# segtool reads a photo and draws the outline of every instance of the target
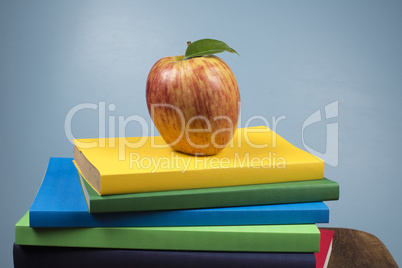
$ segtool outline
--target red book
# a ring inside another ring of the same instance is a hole
[[[316,263],[316,268],[326,268],[328,265],[329,260],[332,249],[332,244],[334,235],[334,231],[329,230],[319,229],[320,231],[320,251],[317,253],[315,253]]]

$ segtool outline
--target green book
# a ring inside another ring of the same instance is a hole
[[[261,205],[288,203],[317,202],[322,201],[337,200],[339,197],[339,184],[328,179],[294,182],[272,183],[266,184],[209,188],[167,191],[101,196],[94,190],[78,172],[86,201],[90,212],[92,213],[115,212],[140,211],[205,208],[222,207]]]
[[[318,252],[320,247],[320,232],[316,225],[312,224],[296,225],[255,225],[233,226],[207,226],[185,227],[106,227],[84,228],[29,228],[29,212],[16,224],[15,233],[15,244],[20,245],[51,246],[78,247],[105,248],[136,249],[167,250],[225,251],[262,252]]]

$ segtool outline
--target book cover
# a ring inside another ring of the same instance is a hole
[[[27,212],[15,226],[15,244],[20,245],[53,246],[78,247],[105,248],[169,250],[219,251],[266,252],[318,252],[320,245],[320,232],[315,224],[291,225],[253,225],[231,226],[151,227],[103,227],[81,228],[33,228],[29,226],[29,213]]]
[[[206,208],[240,206],[279,204],[315,202],[334,200],[339,200],[339,184],[326,178],[319,180],[252,185],[210,188],[181,190],[114,195],[102,196],[98,195],[93,189],[82,177],[79,172],[80,179],[89,211],[93,213],[123,212],[132,211],[144,211]]]
[[[170,147],[166,145],[161,137],[130,137],[94,139],[74,139],[74,155],[75,163],[83,176],[94,189],[101,195],[192,189],[231,186],[261,184],[294,181],[319,180],[323,178],[324,172],[324,162],[315,156],[294,146],[268,128],[264,127],[238,128],[231,143],[219,154],[212,156],[192,156],[173,151]]]
[[[327,268],[332,249],[333,238],[334,236],[334,231],[331,230],[319,229],[321,235],[320,238],[320,248],[319,252],[313,253],[315,254],[316,262],[316,268]]]
[[[325,223],[329,221],[329,208],[322,202],[269,205],[234,207],[218,208],[177,210],[132,212],[106,213],[93,214],[89,213],[85,199],[82,192],[76,169],[71,158],[50,158],[46,174],[30,210],[30,227],[109,227],[152,226],[197,226],[220,225],[302,224],[307,223]]]
[[[50,268],[58,267],[59,268],[86,268],[91,267],[104,268],[108,268],[112,267],[117,268],[129,267],[144,268],[154,267],[163,268],[220,268],[224,267],[237,268],[264,267],[287,268],[316,268],[316,261],[313,253],[293,253],[237,252],[183,251],[138,250],[120,249],[85,248],[63,247],[31,246],[24,246],[13,244],[14,268],[29,268],[33,267]]]

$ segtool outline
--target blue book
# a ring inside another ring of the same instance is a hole
[[[82,191],[76,168],[71,158],[50,158],[47,170],[41,186],[30,210],[30,227],[115,227],[190,226],[237,225],[287,224],[329,223],[329,208],[322,202],[300,203],[268,205],[233,207],[197,209],[154,211],[121,212],[109,213],[89,213],[86,201]]]

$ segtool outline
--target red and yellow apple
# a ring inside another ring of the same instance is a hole
[[[156,128],[162,137],[174,150],[193,155],[212,155],[216,154],[229,144],[237,127],[240,110],[240,95],[237,82],[233,73],[226,63],[218,57],[210,55],[186,59],[182,56],[165,57],[156,62],[151,69],[147,79],[146,90],[146,98],[149,111]]]

